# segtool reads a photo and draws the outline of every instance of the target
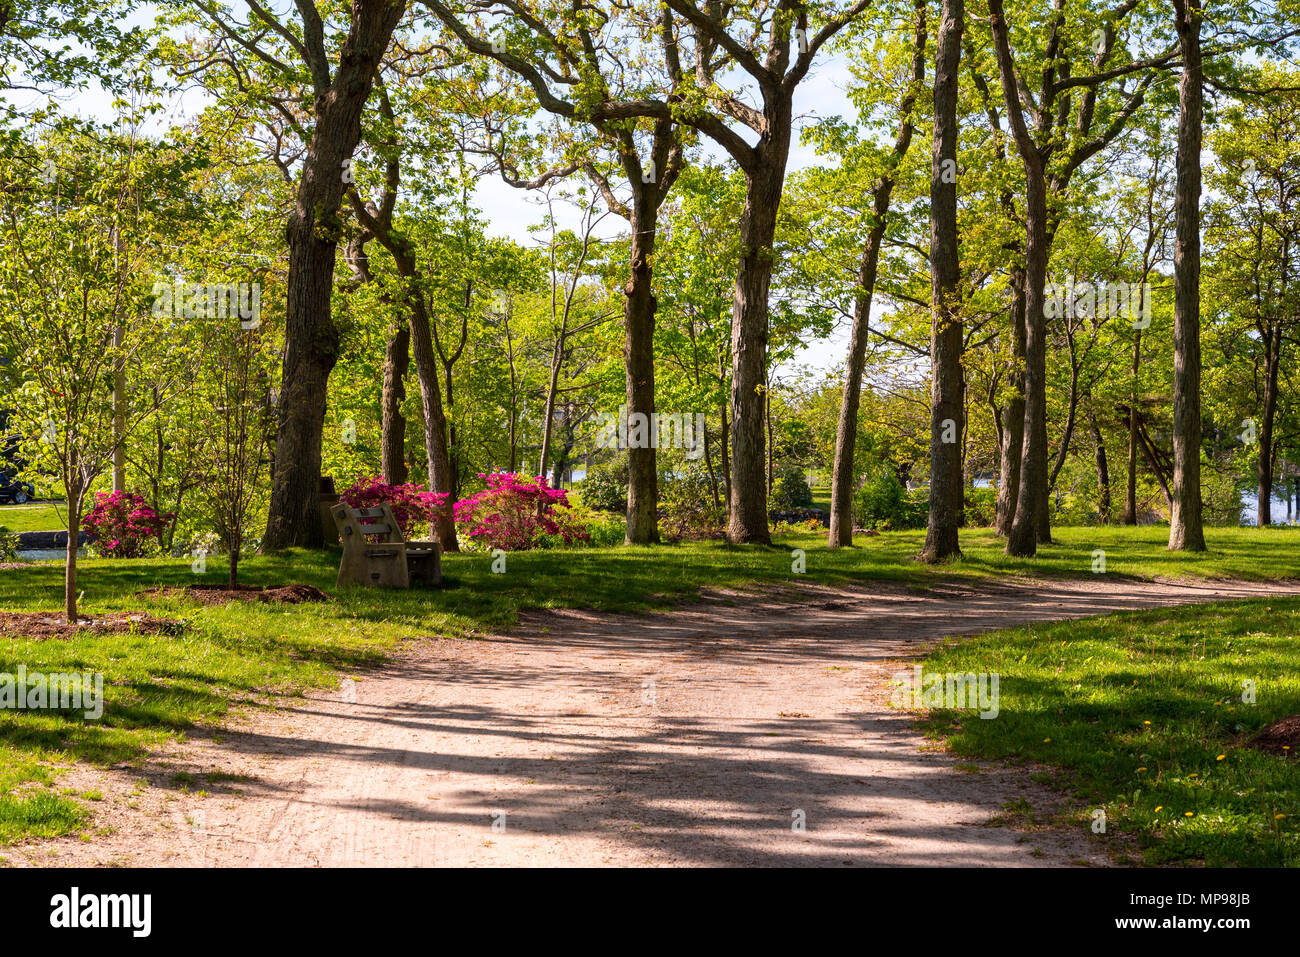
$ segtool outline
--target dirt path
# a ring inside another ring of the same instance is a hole
[[[1007,802],[1023,799],[1041,811],[1058,799],[1017,770],[966,765],[924,746],[904,715],[888,708],[888,676],[935,637],[1151,606],[1300,591],[1300,585],[1169,584],[1092,581],[947,584],[922,592],[888,584],[859,588],[809,588],[800,602],[727,595],[665,615],[637,617],[568,612],[531,615],[512,634],[481,641],[431,640],[408,644],[400,658],[352,686],[287,702],[282,712],[248,714],[210,738],[194,737],[158,755],[145,772],[75,767],[61,783],[105,793],[95,808],[99,837],[36,842],[0,850],[10,864],[247,865],[1022,865],[1106,863],[1100,840],[1083,831],[1064,834],[989,825]],[[235,782],[206,782],[211,771],[244,776]],[[177,771],[199,777],[182,790]],[[806,830],[791,829],[799,811]]]

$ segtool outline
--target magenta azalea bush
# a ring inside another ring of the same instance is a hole
[[[589,533],[569,512],[568,494],[566,490],[549,488],[545,477],[530,478],[514,473],[495,472],[479,475],[488,485],[483,491],[455,503],[453,512],[458,532],[477,546],[515,551],[551,544],[589,542]]]
[[[149,543],[156,541],[161,547],[166,529],[177,519],[174,513],[159,513],[138,494],[126,492],[95,493],[93,507],[81,520],[81,525],[91,536],[91,546],[96,553],[104,557],[125,558],[141,557],[145,554]]]
[[[428,533],[428,527],[446,508],[449,495],[432,492],[417,484],[389,485],[380,478],[374,477],[361,480],[339,494],[340,501],[353,508],[371,508],[386,503],[390,506],[405,538],[409,540],[424,538]],[[366,520],[362,524],[371,524],[372,520]]]

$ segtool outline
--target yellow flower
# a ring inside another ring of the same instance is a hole
[[[1225,754],[1221,754],[1216,757],[1216,761],[1221,761],[1225,759],[1226,755]]]
[[[1050,739],[1052,738],[1048,737],[1044,739],[1044,743],[1048,743],[1052,740]]]
[[[1148,769],[1145,766],[1137,768],[1137,772],[1143,772],[1147,770]]]
[[[1160,812],[1163,808],[1163,806],[1158,806],[1154,809],[1154,813],[1156,813]]]
[[[1150,720],[1146,720],[1142,723],[1146,726],[1150,726],[1151,724]]]
[[[1193,812],[1185,812],[1184,816],[1189,817],[1189,818],[1193,816]]]
[[[1275,820],[1279,820],[1283,819],[1287,816],[1284,814],[1279,813],[1275,815]]]

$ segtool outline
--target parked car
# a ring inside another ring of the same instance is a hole
[[[9,503],[22,504],[35,497],[35,490],[33,485],[18,478],[0,474],[0,504]]]

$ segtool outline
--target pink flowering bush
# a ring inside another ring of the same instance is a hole
[[[81,525],[90,534],[92,550],[103,557],[124,558],[142,557],[151,542],[156,541],[161,547],[166,529],[176,521],[176,515],[172,513],[159,513],[145,502],[140,495],[127,492],[95,493],[93,507],[81,520]]]
[[[339,494],[340,501],[353,508],[370,508],[386,503],[390,506],[405,538],[409,540],[425,538],[429,532],[429,525],[446,509],[449,496],[444,493],[434,493],[417,484],[391,485],[376,477],[361,480]],[[374,520],[363,520],[362,524],[372,524]]]
[[[488,484],[483,491],[455,503],[453,511],[458,531],[468,542],[483,548],[500,548],[508,552],[555,544],[571,544],[590,541],[588,531],[570,512],[567,490],[549,488],[545,477],[530,478],[513,473],[479,474]]]

